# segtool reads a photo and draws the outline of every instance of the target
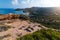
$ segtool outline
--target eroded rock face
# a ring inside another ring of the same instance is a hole
[[[2,20],[13,19],[19,18],[20,15],[16,14],[5,14],[7,15],[2,15],[0,16],[0,20]]]
[[[8,14],[4,15],[0,15],[0,20],[6,20],[17,19],[28,20],[29,18],[29,17],[25,15],[15,14]]]

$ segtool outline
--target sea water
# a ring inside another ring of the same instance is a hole
[[[11,8],[6,9],[5,7],[5,9],[1,8],[0,10],[0,14],[10,14],[8,13],[17,14],[23,14],[24,13],[23,10],[17,11],[15,10],[17,9],[11,9],[13,8],[9,9]]]

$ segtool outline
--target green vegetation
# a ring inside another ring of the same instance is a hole
[[[59,32],[49,29],[48,30],[42,29],[43,30],[39,30],[33,33],[34,34],[29,34],[24,36],[20,38],[17,38],[17,40],[60,40],[60,32]]]
[[[47,13],[46,14],[40,13],[39,12],[38,13],[31,13],[30,15],[33,15],[33,16],[30,16],[30,20],[31,22],[37,22],[45,26],[50,28],[54,28],[54,29],[60,29],[60,16],[58,16],[54,14],[47,14]],[[47,15],[46,14],[47,14]]]
[[[5,31],[6,31],[12,27],[10,26],[4,25],[0,25],[0,32]]]
[[[37,7],[31,7],[33,8],[29,8],[25,9],[25,11],[31,13],[29,14],[30,16],[30,21],[35,22],[37,22],[47,27],[51,28],[60,29],[60,12],[53,7],[46,7],[48,8],[41,7],[43,8]],[[54,11],[55,10],[57,11]]]
[[[48,8],[47,9],[45,8],[37,8],[39,9],[35,8],[29,8],[26,10],[24,10],[30,13],[28,18],[26,15],[21,15],[20,18],[21,19],[25,20],[28,19],[32,22],[36,22],[41,24],[45,26],[46,27],[50,28],[59,29],[60,31],[60,15],[56,15],[55,11],[54,13],[52,9]],[[60,32],[54,31],[50,29],[48,30],[43,29],[41,30],[40,30],[36,32],[32,33],[34,34],[29,34],[24,36],[20,38],[17,38],[17,40],[60,40]],[[30,17],[30,18],[29,19],[29,17]]]
[[[30,18],[28,16],[21,14],[20,13],[19,19],[24,20],[28,20]]]

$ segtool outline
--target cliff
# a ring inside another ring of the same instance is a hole
[[[12,19],[19,18],[20,15],[16,14],[7,14],[5,15],[0,15],[0,20]]]
[[[29,20],[29,17],[27,15],[19,14],[7,14],[3,15],[0,15],[0,20],[7,20],[16,19],[25,20]]]

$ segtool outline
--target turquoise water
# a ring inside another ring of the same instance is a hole
[[[24,13],[23,10],[17,11],[14,9],[0,9],[0,14],[10,14],[8,13],[17,14],[23,14]]]

